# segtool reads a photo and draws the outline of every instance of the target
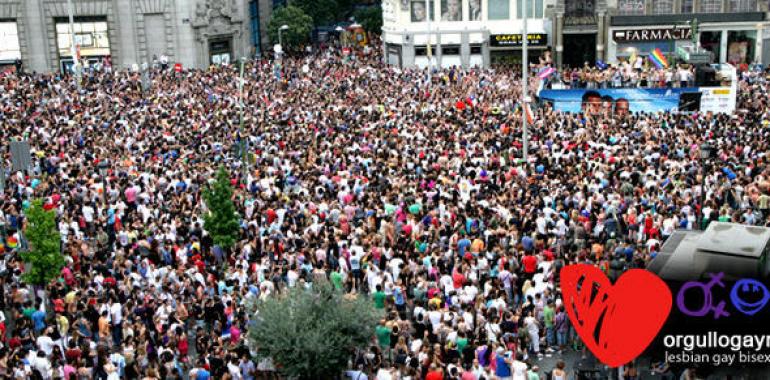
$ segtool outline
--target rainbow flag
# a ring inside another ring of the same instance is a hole
[[[649,57],[650,60],[654,63],[657,68],[667,68],[669,65],[665,57],[659,48],[655,48],[651,53]]]
[[[18,242],[16,238],[12,236],[7,238],[6,243],[5,245],[9,248],[13,249],[18,247]]]

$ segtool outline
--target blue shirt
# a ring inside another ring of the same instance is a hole
[[[45,316],[46,316],[45,312],[44,312],[40,310],[36,310],[31,316],[31,318],[34,324],[34,328],[36,332],[42,331],[46,327],[45,320]]]
[[[495,375],[499,377],[509,377],[512,375],[511,370],[508,364],[508,363],[505,362],[505,358],[501,356],[497,356],[496,359],[496,366]]]
[[[197,373],[196,376],[196,380],[209,380],[211,376],[210,375],[209,371],[206,370],[202,368],[200,368]]]

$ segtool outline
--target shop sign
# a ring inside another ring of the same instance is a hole
[[[614,30],[612,33],[614,41],[619,42],[651,41],[674,40],[687,40],[692,38],[692,30],[689,28],[656,28],[653,29]]]
[[[491,46],[495,47],[522,46],[522,34],[494,34],[490,36]],[[534,34],[528,34],[528,46],[547,46],[547,34],[543,33],[536,33]]]

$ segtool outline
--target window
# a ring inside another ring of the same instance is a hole
[[[488,0],[488,20],[504,20],[510,18],[510,13],[509,0]]]
[[[528,18],[544,18],[543,11],[543,0],[527,0],[527,10]],[[523,1],[517,1],[517,18],[521,19],[523,14],[522,5]]]
[[[415,46],[415,55],[418,56],[427,56],[428,54],[428,50],[427,46],[423,45],[424,46]],[[431,55],[435,55],[436,53],[436,45],[431,45]]]
[[[693,13],[694,9],[694,6],[693,1],[695,0],[682,0],[681,5],[681,13]]]
[[[618,0],[618,11],[620,15],[643,15],[645,12],[645,0]]]
[[[757,0],[728,0],[728,12],[750,12],[757,11]]]
[[[251,38],[252,45],[256,50],[257,54],[261,53],[260,27],[259,18],[259,2],[256,0],[254,0],[249,2],[250,12],[250,16]]]
[[[669,14],[673,13],[673,0],[657,0],[652,2],[652,14],[658,15],[665,14]]]
[[[4,22],[0,22],[0,61],[14,61],[21,58],[21,54],[17,28],[17,23],[14,21],[6,21]]]
[[[110,48],[107,23],[104,19],[93,19],[87,18],[79,20],[77,18],[73,24],[75,45],[80,47],[80,57],[99,56],[105,56],[110,55]],[[56,26],[57,42],[60,57],[71,57],[70,36],[70,31],[69,22],[65,19],[56,19]]]
[[[727,61],[734,65],[745,64],[750,64],[753,62],[757,31],[753,30],[751,31],[728,31],[728,42]]]
[[[700,10],[698,10],[702,13],[720,13],[722,10],[722,0],[700,0]]]

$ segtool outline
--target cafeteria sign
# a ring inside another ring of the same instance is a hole
[[[490,36],[491,46],[495,47],[522,46],[522,34],[494,34]],[[528,46],[546,46],[547,42],[547,35],[543,33],[537,33],[533,34],[528,34]]]

